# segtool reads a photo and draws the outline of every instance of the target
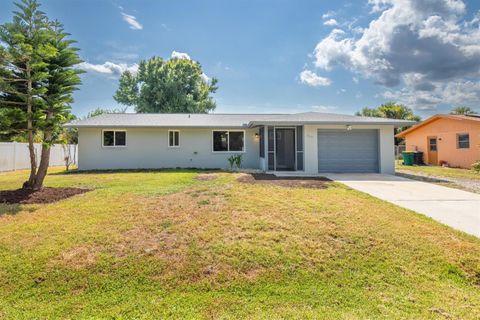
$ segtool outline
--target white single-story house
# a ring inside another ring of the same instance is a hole
[[[327,172],[369,172],[394,174],[394,127],[414,125],[412,121],[312,112],[292,114],[139,114],[125,113],[105,114],[72,122],[64,126],[79,129],[78,165],[80,170],[179,168],[229,168],[228,158],[234,154],[242,154],[242,168],[257,169],[270,172],[285,171],[296,171],[300,174],[315,174]]]

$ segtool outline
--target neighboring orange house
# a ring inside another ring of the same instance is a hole
[[[406,151],[420,151],[424,153],[424,162],[431,165],[439,165],[444,160],[449,166],[454,167],[470,168],[473,163],[480,160],[480,115],[435,115],[420,123],[396,135],[397,138],[405,138]]]

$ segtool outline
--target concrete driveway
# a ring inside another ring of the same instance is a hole
[[[473,193],[424,182],[417,181],[391,175],[375,174],[326,174],[325,176],[332,180],[340,182],[352,188],[369,194],[378,198],[425,215],[454,228],[476,236],[480,238],[480,194]]]

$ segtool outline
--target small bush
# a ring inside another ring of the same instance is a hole
[[[237,169],[240,169],[242,164],[242,155],[240,154],[236,154],[238,155],[233,155],[231,156],[227,159],[230,165],[230,168],[233,170],[236,165]]]
[[[472,164],[472,170],[477,173],[480,173],[480,160],[476,161],[476,162]]]

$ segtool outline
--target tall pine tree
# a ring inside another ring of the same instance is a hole
[[[36,189],[41,188],[49,166],[50,152],[51,147],[58,139],[63,130],[62,125],[72,119],[71,109],[70,105],[73,101],[73,91],[77,89],[81,82],[79,76],[80,70],[73,67],[81,62],[78,53],[78,49],[72,46],[76,42],[66,38],[70,35],[64,31],[63,26],[60,22],[54,20],[50,25],[51,36],[48,41],[52,48],[55,48],[56,54],[46,59],[47,63],[46,71],[48,75],[45,85],[46,90],[41,96],[44,102],[42,106],[42,114],[38,122],[38,127],[43,131],[43,139],[40,163],[38,169],[33,188]]]
[[[39,3],[35,0],[24,0],[15,4],[18,10],[14,12],[13,21],[0,26],[0,131],[7,134],[18,133],[27,133],[31,167],[29,179],[24,183],[24,188],[34,190],[41,189],[48,166],[50,147],[57,137],[60,126],[69,118],[69,104],[72,100],[72,92],[80,82],[78,72],[73,67],[80,62],[76,49],[72,47],[72,41],[64,39],[67,35],[58,22],[50,22],[45,14],[39,10]],[[34,146],[34,135],[38,132],[43,132],[43,146],[40,166],[37,169],[37,159]]]

